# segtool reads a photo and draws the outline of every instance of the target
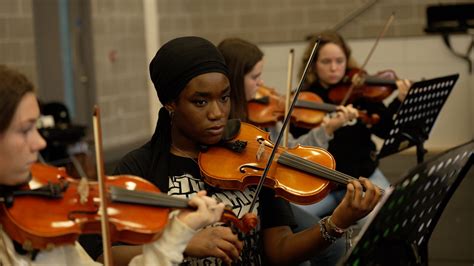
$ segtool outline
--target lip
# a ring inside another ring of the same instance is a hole
[[[215,126],[207,129],[208,132],[212,135],[220,135],[222,134],[224,130],[224,126],[222,125],[218,125],[220,126]]]

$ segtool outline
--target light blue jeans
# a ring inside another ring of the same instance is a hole
[[[332,191],[329,195],[319,202],[311,205],[293,205],[296,207],[306,212],[315,217],[324,217],[331,214],[338,205],[342,200],[345,194],[346,190],[342,189],[343,190]],[[369,178],[372,183],[383,189],[387,188],[390,184],[381,171],[377,168],[374,172]]]

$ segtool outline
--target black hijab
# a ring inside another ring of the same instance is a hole
[[[195,77],[206,73],[217,72],[228,76],[228,70],[223,57],[216,47],[210,42],[202,38],[193,36],[173,39],[162,46],[158,51],[150,63],[149,68],[151,79],[157,92],[158,98],[163,105],[170,103],[177,99],[188,83],[191,80]],[[163,106],[159,112],[159,118],[152,139],[146,145],[151,148],[152,158],[150,166],[146,178],[153,181],[163,192],[167,192],[169,171],[168,172],[169,159],[169,155],[171,144],[171,118],[168,111]]]

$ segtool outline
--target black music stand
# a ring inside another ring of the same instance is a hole
[[[428,265],[428,242],[435,227],[443,211],[451,197],[474,162],[474,140],[469,143],[456,147],[417,166],[404,178],[388,189],[369,220],[364,226],[356,239],[355,244],[338,264],[355,266],[360,265]]]
[[[397,113],[394,117],[393,126],[384,142],[383,146],[378,155],[379,159],[406,149],[416,145],[417,149],[417,159],[418,163],[423,162],[423,158],[426,151],[423,146],[428,137],[436,119],[448,97],[460,74],[455,74],[449,76],[426,80],[414,83],[411,87],[405,99],[402,103]]]

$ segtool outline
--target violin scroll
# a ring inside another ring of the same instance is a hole
[[[231,210],[226,208],[223,213],[221,221],[232,226],[235,226],[238,230],[240,232],[246,234],[257,227],[259,220],[257,216],[253,213],[246,213],[243,217],[239,219]]]

